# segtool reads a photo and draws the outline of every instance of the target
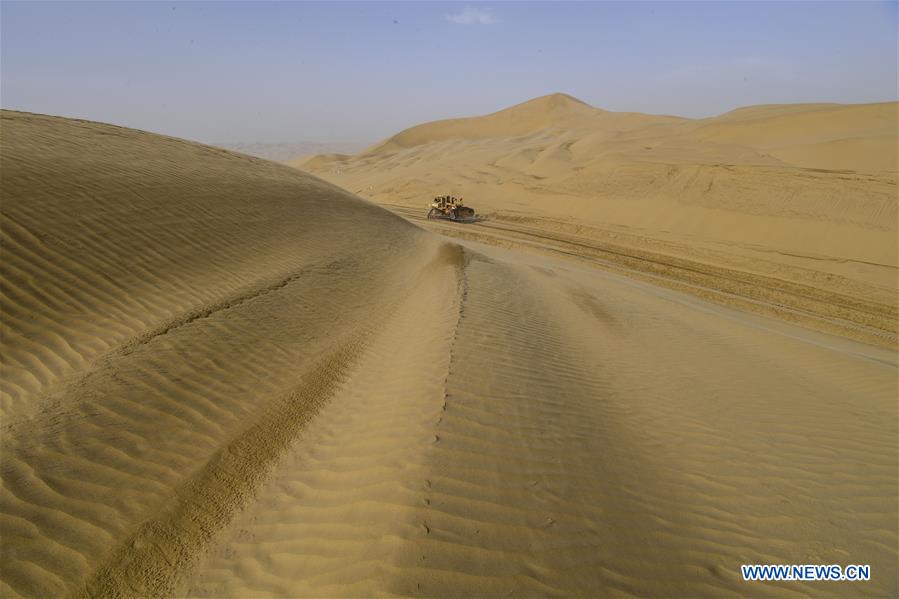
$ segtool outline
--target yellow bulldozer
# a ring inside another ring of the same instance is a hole
[[[452,196],[438,196],[432,201],[427,217],[429,219],[437,219],[461,222],[473,222],[477,220],[474,209],[464,206],[462,197],[458,198]]]

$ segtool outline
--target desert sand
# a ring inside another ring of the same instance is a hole
[[[96,123],[3,110],[0,143],[2,186],[2,379],[0,457],[0,596],[507,596],[896,595],[899,467],[897,427],[895,143],[891,163],[880,155],[895,128],[895,105],[756,107],[707,121],[603,112],[564,96],[550,96],[477,121],[453,121],[412,128],[357,156],[316,157],[303,164],[340,186],[288,166],[177,139]],[[745,583],[740,578],[741,563],[871,564],[872,580],[864,583]],[[460,191],[491,220],[468,227],[422,222],[428,196]],[[363,201],[348,188],[391,208]]]
[[[410,128],[357,155],[325,155],[293,161],[298,166],[421,223],[428,198],[441,192],[460,196],[490,219],[479,227],[439,229],[441,233],[502,245],[551,245],[566,255],[575,254],[664,278],[682,290],[700,285],[705,297],[796,320],[802,324],[891,347],[896,345],[897,247],[897,104],[842,105],[828,104],[753,106],[712,118],[696,119],[604,111],[564,94],[552,94],[485,116],[428,123]]]

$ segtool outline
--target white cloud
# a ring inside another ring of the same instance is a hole
[[[477,24],[482,25],[486,25],[499,22],[493,14],[492,9],[488,8],[466,8],[458,13],[447,15],[446,19],[451,22],[458,24],[467,25]]]

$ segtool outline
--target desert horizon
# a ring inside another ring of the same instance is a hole
[[[4,1],[0,185],[0,597],[678,597],[760,596],[885,597],[899,594],[899,204],[896,191],[899,101],[883,101],[881,63],[858,76],[860,59],[896,40],[874,5],[771,5],[780,22],[742,6],[641,4],[321,4],[25,5]],[[855,20],[847,67],[831,54],[808,56],[772,33],[770,55],[747,54],[761,31],[801,22],[805,43],[827,49],[832,29]],[[584,85],[596,67],[570,58],[616,48],[633,54],[607,80],[637,91]],[[78,42],[74,62],[44,55],[36,32]],[[677,69],[658,48],[642,51],[617,31],[659,34]],[[477,99],[438,88],[458,74],[485,86]],[[794,65],[828,63],[858,85],[823,88],[836,71]],[[160,67],[145,50],[164,39],[163,55],[190,59]],[[642,70],[668,98],[645,98]],[[251,99],[234,82],[241,78],[267,92]],[[534,37],[546,23],[559,23],[563,37]],[[722,29],[683,24],[678,9]],[[460,44],[411,43],[444,39],[449,31]],[[530,52],[530,63],[499,50]],[[375,87],[385,71],[398,79]],[[191,140],[245,140],[212,145]]]

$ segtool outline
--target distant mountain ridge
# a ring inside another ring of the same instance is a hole
[[[286,162],[303,155],[316,154],[356,154],[370,145],[369,143],[300,141],[300,142],[267,143],[253,142],[224,142],[211,144],[219,147],[276,162]]]

